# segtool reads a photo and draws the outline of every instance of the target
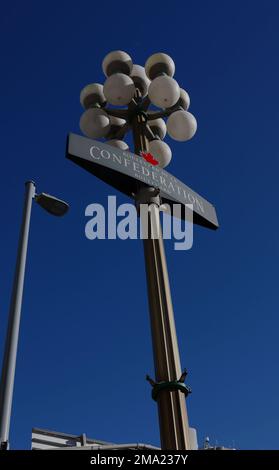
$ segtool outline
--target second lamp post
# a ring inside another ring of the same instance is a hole
[[[9,450],[9,434],[13,394],[15,374],[18,343],[21,312],[24,282],[29,232],[32,204],[33,199],[49,213],[56,216],[62,216],[68,211],[68,204],[55,197],[45,193],[37,194],[34,181],[26,181],[25,186],[26,190],[23,217],[18,248],[16,267],[12,294],[10,308],[3,361],[0,385],[0,444],[2,450]]]

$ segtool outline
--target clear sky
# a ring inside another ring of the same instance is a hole
[[[182,364],[189,372],[187,382],[194,391],[187,401],[190,423],[197,428],[200,444],[208,434],[212,443],[246,449],[278,449],[279,392],[278,243],[278,124],[279,110],[278,24],[279,6],[276,0],[192,1],[153,2],[31,1],[14,1],[2,5],[0,20],[1,48],[1,138],[0,351],[2,355],[22,210],[25,179],[35,179],[39,191],[50,192],[68,201],[72,207],[64,219],[52,218],[37,206],[33,208],[11,427],[11,448],[30,448],[32,426],[76,434],[85,432],[91,437],[120,443],[136,441],[159,445],[157,412],[145,374],[154,375],[142,245],[141,241],[87,240],[84,234],[86,206],[93,202],[106,203],[107,195],[116,194],[120,203],[129,200],[65,158],[65,142],[68,131],[80,133],[78,125],[82,109],[79,103],[80,89],[89,82],[104,82],[101,66],[103,57],[113,49],[128,51],[135,63],[143,64],[154,52],[167,52],[177,64],[175,77],[191,96],[191,111],[198,120],[198,132],[190,142],[182,143],[169,140],[174,154],[168,170],[215,205],[220,223],[218,232],[195,227],[193,248],[189,251],[174,251],[172,242],[166,242],[166,248]]]

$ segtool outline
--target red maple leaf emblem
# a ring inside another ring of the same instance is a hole
[[[153,156],[150,152],[141,152],[141,156],[149,163],[155,166],[159,164],[159,163]]]

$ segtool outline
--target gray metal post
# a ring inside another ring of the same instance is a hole
[[[143,202],[149,204],[148,220],[149,228],[149,237],[144,240],[144,251],[148,293],[153,349],[156,382],[170,382],[177,381],[181,375],[181,367],[170,288],[159,214],[160,201],[158,196],[148,188],[147,189],[140,187],[136,196],[136,202],[138,206]],[[190,444],[188,419],[184,394],[179,390],[170,391],[166,389],[160,391],[157,400],[161,442],[161,449],[187,450],[191,448]],[[143,132],[144,118],[139,114],[134,120],[133,129],[135,153],[147,150],[147,141]],[[153,238],[152,233],[157,235]]]
[[[9,449],[9,432],[14,382],[18,342],[23,290],[28,240],[30,221],[32,204],[32,200],[35,194],[35,184],[31,181],[25,182],[26,188],[24,210],[18,249],[17,261],[12,294],[5,347],[0,387],[0,435],[1,449]]]

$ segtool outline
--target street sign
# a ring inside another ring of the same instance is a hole
[[[214,206],[164,169],[160,168],[149,163],[143,158],[128,151],[124,151],[115,147],[75,134],[69,133],[67,142],[66,157],[113,187],[127,195],[133,198],[139,187],[139,182],[143,185],[160,189],[160,196],[163,204],[169,204],[171,208],[175,204],[193,204],[193,221],[197,224],[212,229],[217,229],[219,226]]]

